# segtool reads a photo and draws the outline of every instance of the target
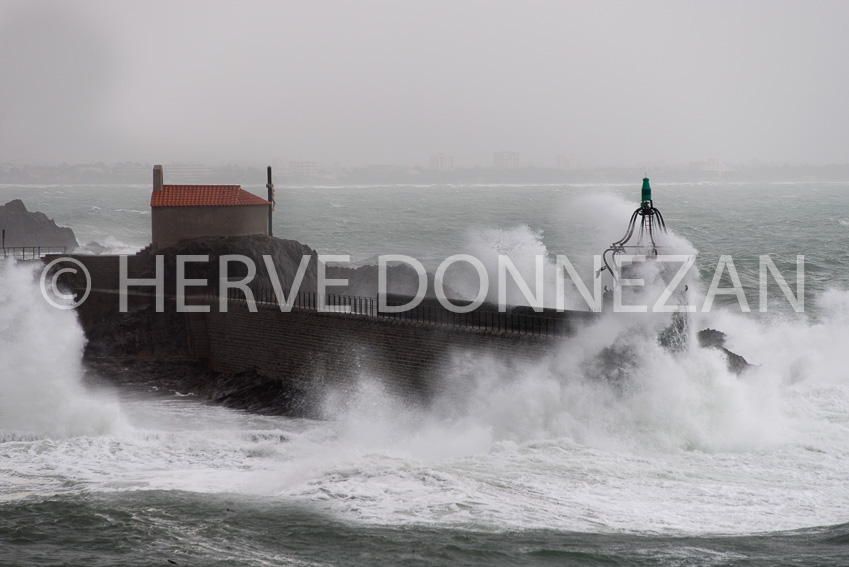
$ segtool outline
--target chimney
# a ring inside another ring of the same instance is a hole
[[[153,170],[153,192],[161,191],[163,186],[163,172],[162,165],[154,165]]]

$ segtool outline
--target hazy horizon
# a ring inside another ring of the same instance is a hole
[[[849,51],[849,4],[838,2],[597,2],[340,2],[292,3],[152,2],[141,5],[89,0],[72,3],[7,0],[0,14],[0,69],[7,80],[0,95],[0,162],[54,163],[177,162],[260,164],[299,159],[346,166],[368,164],[426,165],[429,156],[443,151],[454,156],[458,167],[491,166],[494,151],[517,151],[526,165],[552,166],[555,154],[572,153],[589,166],[672,166],[714,158],[740,164],[756,161],[821,164],[849,162],[849,81],[838,65]]]

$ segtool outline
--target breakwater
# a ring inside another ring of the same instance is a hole
[[[197,329],[190,342],[194,352],[208,352],[211,368],[228,373],[254,368],[264,375],[290,380],[302,387],[343,383],[359,373],[380,379],[390,387],[426,397],[437,387],[442,365],[468,352],[487,353],[509,364],[536,359],[548,351],[558,338],[553,334],[540,334],[539,329],[548,317],[525,315],[513,317],[524,322],[524,329],[499,330],[475,322],[490,320],[484,311],[463,321],[450,322],[450,313],[445,314],[445,323],[398,316],[378,316],[294,308],[289,313],[281,312],[275,305],[261,304],[251,313],[245,301],[229,300],[227,312],[192,313],[186,318],[191,329]],[[585,319],[581,314],[561,319],[561,337]]]
[[[425,298],[417,307],[398,313],[381,312],[376,297],[357,297],[331,292],[324,296],[325,309],[320,309],[316,290],[301,289],[287,310],[282,310],[273,291],[259,279],[252,289],[254,302],[249,303],[240,289],[230,289],[225,298],[226,311],[221,309],[221,300],[214,289],[199,288],[182,300],[192,308],[209,310],[184,312],[178,308],[178,299],[167,286],[162,310],[156,309],[157,299],[152,288],[128,287],[126,312],[119,309],[120,269],[119,256],[78,256],[73,257],[87,267],[91,277],[91,295],[78,309],[79,318],[89,340],[85,355],[91,360],[117,359],[157,360],[161,361],[195,359],[198,368],[214,373],[231,375],[247,372],[270,381],[276,381],[307,397],[321,394],[327,387],[339,387],[363,377],[380,380],[386,387],[426,401],[439,387],[442,366],[471,353],[490,355],[509,365],[536,360],[594,316],[588,312],[544,310],[541,314],[520,306],[500,313],[497,306],[485,303],[469,313],[456,313],[446,309],[433,298]],[[153,257],[143,254],[127,258],[127,277],[132,278],[150,277]],[[399,306],[409,299],[401,295],[391,295],[388,302]],[[67,283],[70,288],[80,289],[83,281],[72,278]],[[166,275],[174,268],[165,261]],[[287,282],[287,275],[282,273],[281,281]]]

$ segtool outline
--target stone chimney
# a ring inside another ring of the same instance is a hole
[[[163,172],[162,165],[154,165],[153,170],[153,192],[161,191],[163,186]]]

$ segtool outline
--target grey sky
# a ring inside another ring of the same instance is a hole
[[[707,1],[508,2],[504,1],[122,2],[84,0],[72,3],[1,0],[0,7],[0,162],[179,161],[262,163],[288,157],[331,163],[426,163],[428,155],[442,151],[454,154],[459,165],[491,165],[493,151],[520,151],[528,162],[549,166],[557,153],[574,152],[591,164],[657,165],[715,158],[736,162],[753,160],[828,163],[849,160],[849,2]]]

